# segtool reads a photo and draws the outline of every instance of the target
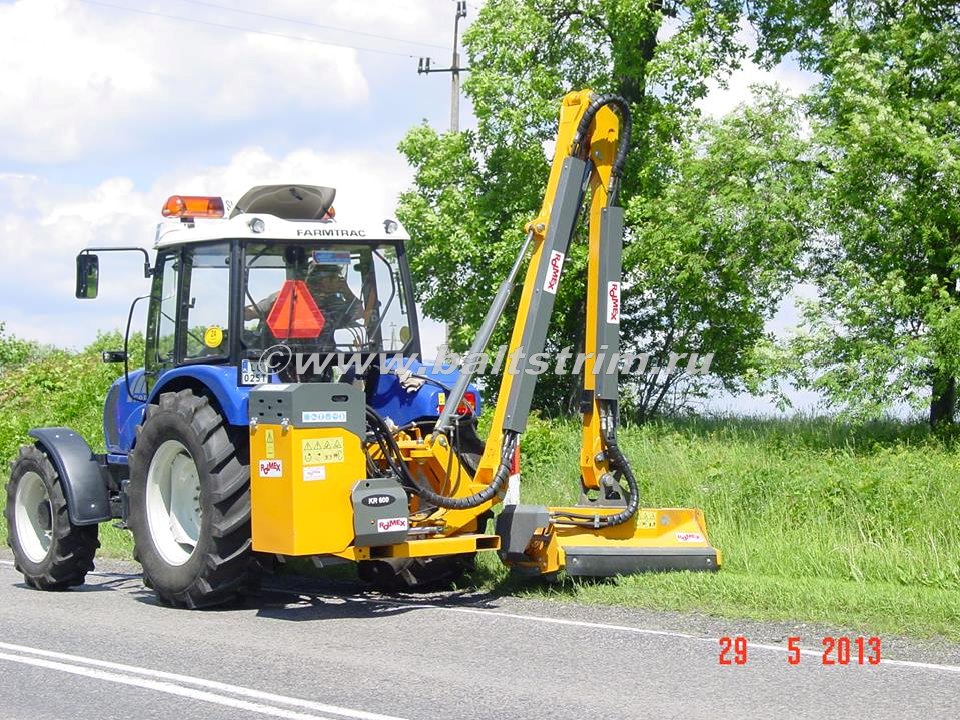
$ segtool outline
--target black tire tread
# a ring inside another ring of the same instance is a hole
[[[22,573],[26,584],[38,590],[51,591],[62,590],[83,584],[87,573],[93,570],[96,551],[100,546],[97,525],[77,526],[70,524],[67,505],[61,479],[46,453],[36,445],[22,445],[16,460],[11,465],[11,475],[6,487],[7,500],[4,514],[8,529],[7,544],[14,552],[14,563],[16,570]],[[50,555],[38,564],[27,561],[21,557],[14,542],[15,524],[15,499],[18,474],[24,464],[32,464],[48,482],[48,489],[53,517],[53,541]]]
[[[207,525],[209,538],[208,550],[192,582],[185,589],[174,591],[164,588],[144,565],[144,579],[166,605],[193,609],[217,605],[234,600],[257,581],[257,564],[253,556],[250,523],[249,467],[238,459],[237,447],[227,425],[206,396],[197,396],[190,388],[178,392],[161,394],[159,404],[147,406],[143,424],[137,427],[137,444],[152,418],[163,412],[177,413],[187,422],[202,444],[203,458],[194,458],[196,463],[205,462],[209,483],[201,490],[209,499],[212,512]],[[131,457],[131,478],[138,477],[144,482],[151,458],[140,457],[135,447]],[[135,552],[142,562],[145,554],[139,544],[149,541],[149,528],[134,528]],[[198,548],[204,543],[202,536]]]

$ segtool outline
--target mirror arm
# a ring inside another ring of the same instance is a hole
[[[154,271],[150,264],[150,259],[148,251],[142,247],[134,246],[123,246],[121,247],[93,247],[84,249],[80,253],[81,255],[88,254],[95,252],[120,251],[133,251],[142,253],[144,257],[144,278],[150,278]]]

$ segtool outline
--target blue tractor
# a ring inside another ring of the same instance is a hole
[[[144,367],[130,370],[127,350],[104,353],[104,362],[124,363],[124,374],[108,389],[103,418],[106,454],[93,453],[86,439],[65,427],[35,428],[12,467],[6,512],[16,564],[30,586],[50,591],[80,584],[93,566],[100,522],[115,520],[133,532],[136,559],[143,565],[145,580],[168,603],[196,607],[228,600],[254,581],[272,557],[294,548],[272,540],[254,541],[271,530],[252,530],[250,451],[250,394],[259,386],[333,388],[342,411],[313,396],[298,417],[288,417],[291,436],[302,429],[335,447],[367,442],[365,416],[371,412],[385,425],[415,434],[435,421],[458,373],[419,362],[420,340],[402,229],[395,220],[345,224],[334,220],[334,189],[301,185],[253,187],[227,213],[220,198],[173,196],[162,209],[167,220],[158,226],[153,264],[143,248],[90,248],[77,257],[77,298],[95,298],[99,279],[98,251],[142,251],[151,292],[133,302],[148,302]],[[357,558],[363,575],[387,587],[409,587],[452,579],[476,550],[476,541],[447,556]],[[474,432],[480,397],[472,385],[459,410],[457,461],[474,467],[484,448]],[[369,457],[336,478],[335,451],[327,451],[326,462],[299,467],[297,481],[327,473],[313,485],[366,481],[388,473],[368,468]],[[363,522],[404,518],[402,531],[380,533],[367,547],[408,537],[407,511],[373,506]],[[376,488],[354,499],[361,505],[399,493],[383,477]],[[354,542],[338,538],[305,549],[344,553]],[[290,471],[265,471],[253,479],[279,484]],[[475,535],[483,532],[486,516],[468,524]],[[283,398],[300,404],[298,392]],[[314,412],[317,419],[305,421],[303,412]],[[290,522],[272,516],[263,522]]]

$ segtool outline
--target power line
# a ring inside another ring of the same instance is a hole
[[[255,17],[277,20],[284,22],[323,29],[330,30],[412,45],[437,48],[447,50],[446,46],[426,42],[414,41],[367,32],[353,29],[327,25],[305,20],[274,15],[260,12],[237,8],[217,3],[200,0],[180,0],[183,2]]]
[[[77,2],[140,14],[213,27],[300,41],[329,46],[339,47],[406,58],[414,58],[412,54],[359,46],[276,32],[246,28],[238,26],[175,15],[103,2],[99,0],[77,0]]]

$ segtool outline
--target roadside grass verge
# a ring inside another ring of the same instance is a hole
[[[524,591],[491,561],[485,561],[477,579],[489,587],[507,587],[530,594],[596,603],[679,610],[696,610],[721,616],[822,622],[905,635],[960,637],[960,464],[953,439],[933,436],[924,425],[889,422],[853,427],[826,419],[764,420],[728,418],[719,420],[681,420],[623,429],[620,440],[642,485],[644,507],[694,506],[705,510],[710,541],[723,552],[724,568],[717,574],[683,573],[634,576],[603,582],[566,581],[557,586],[537,585]],[[569,421],[536,421],[523,441],[524,502],[554,504],[576,499],[578,427]]]
[[[853,426],[826,419],[769,420],[724,418],[709,420],[678,420],[622,429],[619,437],[641,485],[644,507],[694,506],[705,510],[710,541],[723,552],[724,568],[717,574],[678,573],[636,576],[601,582],[563,581],[555,585],[515,581],[491,553],[484,554],[470,581],[487,590],[592,603],[672,610],[695,610],[720,616],[819,622],[879,632],[960,639],[960,463],[956,438],[932,434],[924,425],[891,421]],[[97,452],[102,450],[102,404],[107,388],[122,368],[100,363],[99,351],[121,347],[121,337],[113,332],[79,353],[32,346],[18,346],[18,361],[0,366],[0,458],[12,461],[32,426],[67,425],[84,435]],[[524,502],[558,505],[577,501],[579,426],[571,421],[533,419],[522,441]],[[100,525],[101,556],[130,559],[133,551],[129,533],[107,524]],[[0,514],[0,539],[8,532]]]
[[[16,356],[13,362],[0,367],[0,460],[2,467],[0,486],[6,487],[10,462],[16,458],[20,446],[32,442],[27,433],[32,427],[67,426],[81,434],[96,452],[104,452],[102,424],[103,402],[110,384],[122,373],[122,364],[102,364],[100,353],[104,350],[116,350],[124,347],[120,332],[100,334],[96,341],[80,352],[73,352],[0,337],[0,347],[16,346]],[[132,560],[132,541],[128,532],[104,522],[99,529],[101,547],[99,555]],[[6,543],[7,529],[2,510],[6,502],[6,491],[0,493],[0,542]],[[142,337],[131,337],[131,355],[143,354]]]

